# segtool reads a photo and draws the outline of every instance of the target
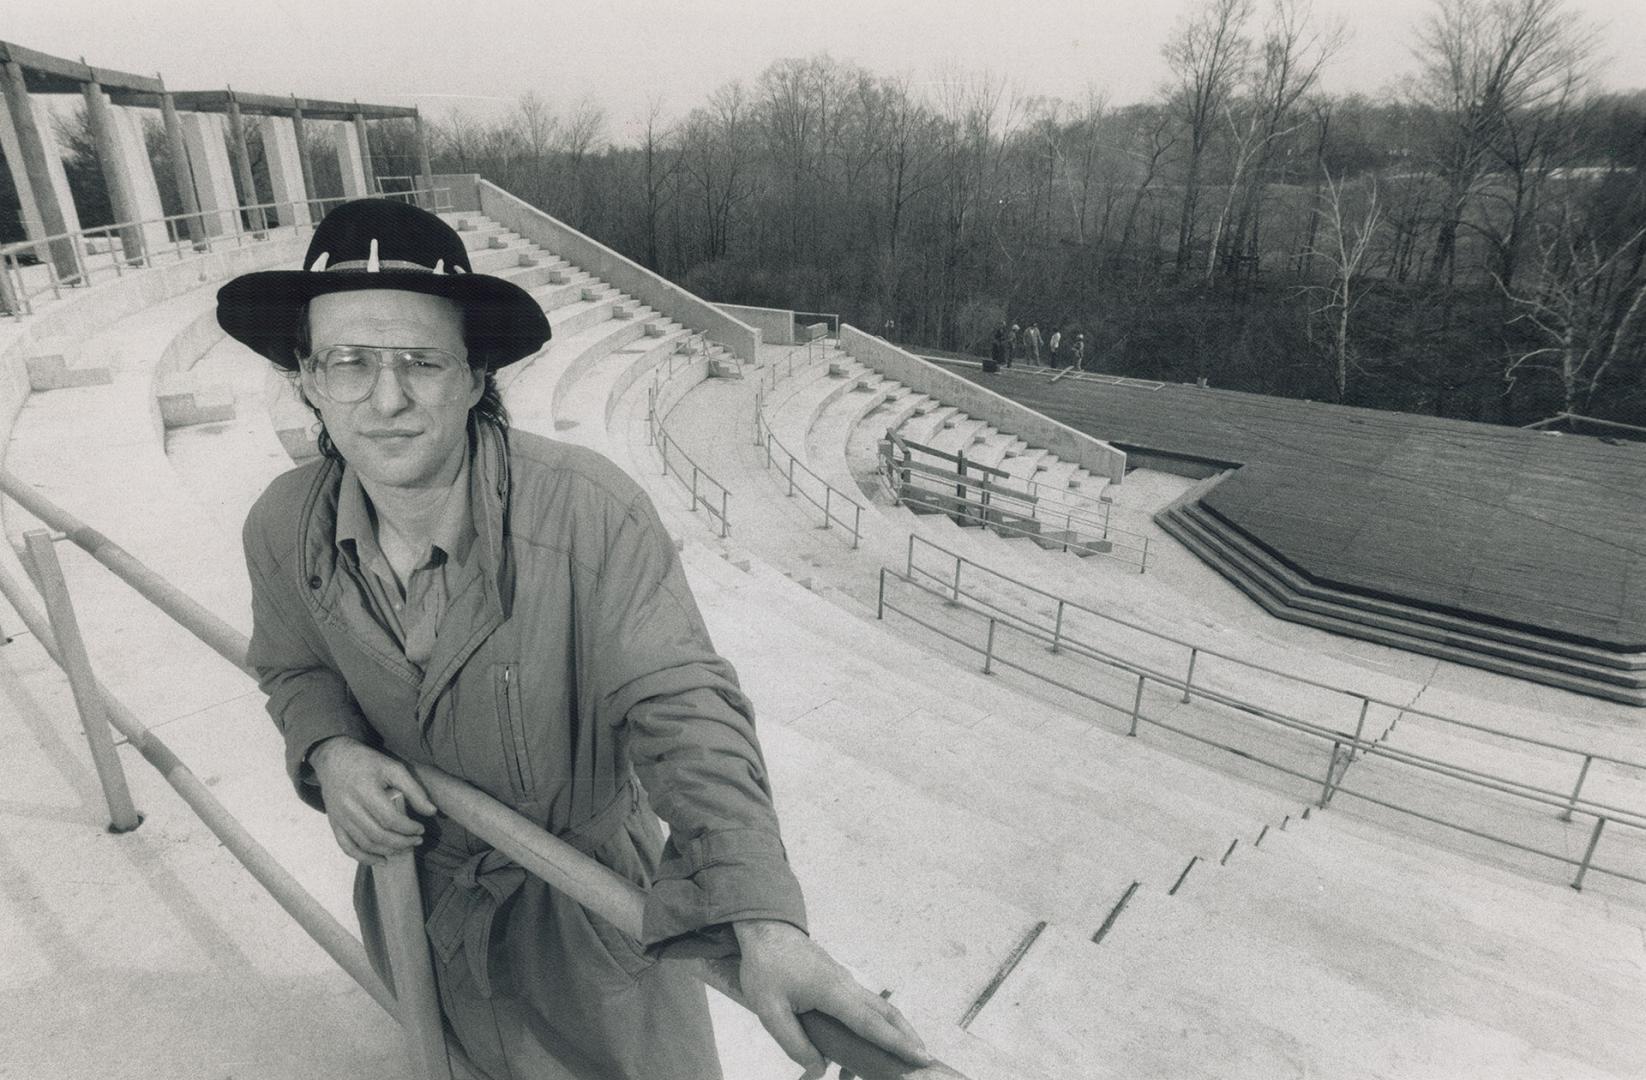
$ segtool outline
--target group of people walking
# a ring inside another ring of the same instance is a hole
[[[1032,322],[1026,327],[1002,320],[993,333],[990,358],[984,365],[984,372],[998,371],[1002,367],[1011,368],[1018,360],[1032,366],[1065,367],[1086,370],[1088,361],[1086,340],[1082,331],[1067,335],[1059,328],[1053,328],[1049,336],[1043,336],[1037,323]]]

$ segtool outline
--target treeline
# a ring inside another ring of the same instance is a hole
[[[1590,80],[1600,28],[1585,26],[1564,0],[1439,0],[1411,35],[1415,68],[1400,90],[1377,98],[1323,90],[1344,35],[1311,16],[1303,0],[1193,0],[1163,48],[1172,82],[1155,100],[1117,106],[1095,89],[1078,102],[1024,95],[990,73],[954,74],[920,85],[823,55],[775,62],[751,83],[729,82],[676,121],[657,102],[616,145],[608,116],[589,100],[560,111],[530,93],[502,118],[483,122],[457,112],[430,126],[435,171],[476,172],[711,300],[829,312],[913,346],[981,353],[1001,319],[1086,334],[1090,364],[1103,371],[1519,425],[1564,412],[1646,424],[1646,92],[1600,94]],[[102,183],[83,121],[60,130],[83,220]],[[415,172],[410,125],[373,124],[374,165],[382,176]],[[342,192],[329,144],[314,143],[321,196]],[[251,151],[260,199],[271,198],[256,136]],[[152,130],[150,152],[166,169],[164,140]]]
[[[823,55],[775,62],[751,83],[729,82],[673,124],[655,105],[628,146],[605,145],[605,117],[587,102],[561,116],[530,95],[507,118],[487,124],[456,114],[438,127],[436,170],[477,171],[706,297],[730,302],[825,310],[913,345],[981,353],[1000,319],[1084,332],[1097,365],[1106,371],[1521,425],[1562,411],[1646,423],[1646,93],[1599,94],[1590,85],[1598,28],[1586,28],[1562,0],[1439,0],[1412,38],[1418,68],[1401,91],[1379,98],[1322,91],[1343,35],[1295,0],[1196,0],[1163,48],[1174,82],[1156,101],[1114,106],[1095,90],[1078,102],[1023,96],[989,73],[954,75],[920,86]]]

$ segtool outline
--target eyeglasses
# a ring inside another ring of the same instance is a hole
[[[422,405],[448,405],[463,397],[469,389],[469,364],[449,351],[429,347],[398,348],[357,345],[335,345],[318,349],[303,361],[314,376],[319,391],[340,405],[363,401],[372,394],[383,369],[392,367],[403,391]]]

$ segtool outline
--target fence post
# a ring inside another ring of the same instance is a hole
[[[1576,783],[1566,808],[1558,818],[1563,821],[1570,821],[1573,809],[1578,799],[1580,792],[1593,759],[1592,755],[1586,754]]]
[[[1139,673],[1130,720],[1128,736],[1135,737],[1136,733],[1145,681],[1145,675]]]
[[[1321,809],[1326,808],[1332,794],[1334,786],[1334,776],[1336,772],[1341,746],[1341,740],[1334,740],[1323,785],[1321,796],[1318,804]]]
[[[995,636],[996,620],[992,615],[988,621],[988,628],[983,673],[992,674],[992,653]]]
[[[1192,684],[1198,652],[1197,647],[1191,647],[1191,654],[1184,685],[1184,691],[1181,699],[1182,703],[1189,703],[1191,700],[1189,689]]]
[[[1060,648],[1061,625],[1063,621],[1065,605],[1065,600],[1060,598],[1057,605],[1053,639],[1050,650],[1054,654],[1058,653]]]
[[[371,872],[389,956],[391,978],[414,1078],[418,1080],[451,1080],[452,1074],[427,938],[414,853],[408,850],[389,857]]]
[[[114,743],[107,714],[84,645],[65,580],[49,534],[41,528],[25,533],[25,543],[45,606],[61,664],[68,679],[110,814],[109,832],[122,833],[136,829],[144,820],[134,807]]]
[[[1359,753],[1359,748],[1369,707],[1369,698],[1363,697],[1354,737],[1354,744],[1350,752],[1350,759],[1352,762]]]
[[[1589,868],[1593,856],[1601,836],[1602,831],[1607,819],[1603,817],[1597,817],[1584,857],[1572,885],[1573,890],[1581,891],[1583,880]]]

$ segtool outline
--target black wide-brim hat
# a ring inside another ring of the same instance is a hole
[[[345,203],[328,214],[315,229],[301,269],[252,272],[232,279],[217,292],[217,320],[228,334],[284,369],[295,370],[300,329],[308,301],[321,294],[372,289],[396,289],[449,298],[459,304],[464,314],[464,337],[472,364],[494,370],[533,354],[551,337],[551,328],[540,306],[524,289],[500,277],[473,273],[465,245],[457,232],[435,215],[410,204],[388,199],[363,199]]]

